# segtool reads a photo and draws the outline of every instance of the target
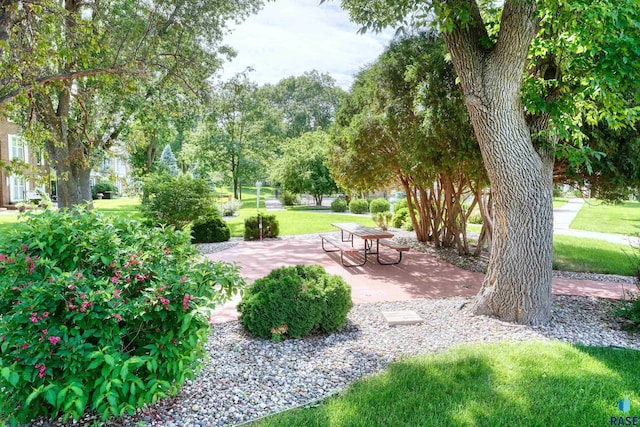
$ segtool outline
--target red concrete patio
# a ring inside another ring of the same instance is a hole
[[[426,298],[441,298],[455,296],[473,296],[479,291],[484,275],[467,271],[440,260],[427,254],[412,251],[405,253],[401,264],[394,266],[383,266],[378,264],[373,256],[363,267],[346,268],[341,265],[339,252],[326,254],[322,249],[320,239],[315,240],[281,240],[258,242],[242,242],[227,250],[207,255],[209,259],[236,262],[241,266],[241,274],[249,282],[266,275],[274,268],[302,264],[321,264],[329,273],[341,275],[352,287],[352,298],[354,303],[407,300]],[[625,290],[633,290],[634,286],[615,283],[573,279],[553,279],[553,293],[557,295],[586,295],[613,299],[620,298]],[[237,319],[238,314],[235,308],[239,298],[217,311],[213,322],[221,322]],[[395,253],[388,253],[391,258],[396,257]]]

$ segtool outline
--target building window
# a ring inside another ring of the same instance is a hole
[[[13,175],[10,179],[10,197],[12,203],[20,202],[25,200],[25,181],[23,177]]]
[[[27,162],[28,160],[28,149],[22,138],[16,135],[8,135],[9,147],[9,155],[10,159],[18,159]]]

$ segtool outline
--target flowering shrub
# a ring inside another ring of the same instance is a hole
[[[85,411],[94,410],[105,418],[133,412],[135,408],[172,394],[198,369],[209,327],[208,317],[212,308],[232,295],[242,283],[236,268],[227,264],[199,261],[186,233],[143,227],[135,221],[109,220],[90,212],[48,212],[32,215],[11,234],[0,242],[0,399],[0,422],[24,423],[38,416],[79,418]]]

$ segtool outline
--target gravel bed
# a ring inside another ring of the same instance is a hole
[[[536,327],[509,324],[486,316],[476,316],[471,313],[472,299],[458,297],[435,300],[419,300],[355,305],[349,314],[347,326],[331,336],[317,336],[277,343],[250,337],[236,321],[214,326],[206,345],[208,357],[200,374],[186,385],[175,398],[165,400],[140,410],[136,415],[109,422],[109,426],[212,426],[237,425],[271,413],[296,407],[327,396],[344,389],[355,380],[380,371],[391,362],[407,356],[433,353],[464,343],[537,340],[556,340],[587,345],[610,346],[640,349],[640,337],[622,332],[611,316],[609,302],[589,297],[558,296],[554,298],[553,318],[548,326]],[[414,310],[424,319],[424,323],[408,326],[389,327],[382,318],[381,311]],[[78,423],[40,422],[31,426],[88,426],[94,421],[90,415]]]

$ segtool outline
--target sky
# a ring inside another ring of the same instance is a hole
[[[350,22],[348,13],[340,8],[338,0],[331,0],[319,6],[319,0],[278,0],[266,4],[259,13],[250,17],[234,29],[225,39],[224,43],[234,48],[238,53],[237,57],[225,65],[221,75],[222,79],[227,79],[249,67],[255,68],[249,77],[260,84],[277,82],[286,77],[302,75],[306,71],[317,70],[322,73],[330,73],[339,86],[346,90],[350,87],[354,75],[365,66],[373,62],[382,52],[392,38],[393,32],[357,34],[359,26]]]

